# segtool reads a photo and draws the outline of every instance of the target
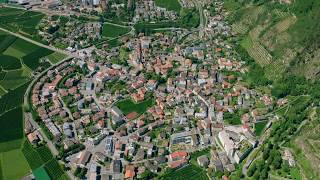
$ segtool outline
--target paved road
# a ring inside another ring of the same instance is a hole
[[[26,41],[37,45],[38,46],[46,48],[51,50],[54,51],[67,55],[72,57],[76,57],[80,58],[77,54],[68,52],[69,51],[62,50],[51,46],[45,45],[43,44],[28,38],[20,34],[9,31],[3,28],[0,28],[0,30],[17,37],[22,39]]]
[[[71,59],[73,57],[69,56],[59,62],[55,64],[43,71],[35,77],[34,78],[28,87],[24,96],[24,105],[27,107],[32,108],[30,107],[29,106],[29,102],[28,104],[29,99],[28,99],[31,89],[33,86],[40,78],[41,77],[51,69],[65,62],[66,61]]]
[[[49,148],[53,154],[53,155],[57,155],[59,154],[58,151],[55,146],[49,138],[48,140],[48,138],[41,128],[34,120],[31,113],[25,113],[25,118],[29,120],[29,121],[35,129],[39,130],[39,131],[44,139],[46,141]]]

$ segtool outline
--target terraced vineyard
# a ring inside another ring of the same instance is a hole
[[[319,11],[315,9],[319,8],[319,1],[310,0],[308,2],[300,0],[287,4],[276,1],[259,1],[259,3],[255,3],[256,1],[247,0],[241,1],[227,0],[225,6],[230,12],[229,20],[232,24],[233,31],[239,35],[243,39],[241,45],[258,64],[264,67],[266,74],[269,79],[279,79],[286,70],[289,70],[300,75],[302,74],[311,79],[319,72],[319,68],[315,68],[314,63],[310,67],[307,62],[296,67],[291,66],[294,64],[304,63],[304,60],[296,61],[303,52],[305,58],[309,61],[315,61],[315,59],[311,58],[316,56],[316,45],[317,37],[315,31],[317,24],[315,20],[319,16]],[[299,69],[302,67],[308,67],[309,71],[305,69]],[[312,49],[308,47],[312,45]]]

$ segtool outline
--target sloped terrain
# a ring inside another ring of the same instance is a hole
[[[305,0],[287,1],[285,3],[281,1],[275,1],[257,0],[253,1],[247,0],[242,1],[228,0],[225,5],[230,14],[229,20],[232,24],[233,30],[235,34],[241,37],[241,45],[247,52],[258,64],[264,68],[266,74],[269,79],[280,79],[284,73],[289,72],[295,75],[302,75],[308,79],[314,79],[320,76],[320,67],[318,65],[319,60],[320,22],[320,1],[316,0],[312,0],[304,1]]]

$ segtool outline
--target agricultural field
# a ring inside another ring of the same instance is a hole
[[[41,176],[45,176],[43,177],[50,176],[52,180],[53,179],[68,179],[67,176],[61,168],[57,161],[53,156],[51,152],[46,145],[35,148],[26,140],[25,141],[23,145],[22,150],[22,151],[29,165],[33,172],[40,173],[37,175]]]
[[[23,63],[29,67],[30,69],[35,70],[42,65],[45,67],[47,66],[45,62],[42,62],[42,58],[54,53],[54,51],[44,48],[38,48],[38,49],[28,54],[23,57],[22,58]]]
[[[32,146],[26,139],[23,145],[22,150],[22,151],[28,162],[31,169],[34,170],[38,168],[44,164],[45,163],[42,159],[40,155]]]
[[[1,161],[2,175],[4,180],[12,180],[19,179],[30,172],[28,164],[24,156],[20,150],[21,149],[16,149],[10,151],[1,153],[0,156]]]
[[[155,0],[156,7],[157,6],[162,7],[168,9],[166,10],[177,11],[175,12],[179,13],[181,9],[181,6],[178,0]]]
[[[167,180],[175,179],[176,180],[183,180],[187,179],[192,180],[207,180],[209,179],[206,174],[206,172],[202,169],[194,165],[189,165],[187,166],[177,170],[173,170],[165,174],[162,178],[162,179]]]
[[[21,108],[16,108],[12,110],[10,110],[1,115],[0,118],[1,129],[0,134],[0,142],[4,142],[13,140],[20,139],[23,137],[23,133],[22,128],[23,130],[23,125],[22,121],[18,121],[17,119],[22,119],[22,108],[20,107]]]
[[[23,70],[21,69],[17,70],[9,71],[5,74],[5,77],[0,81],[0,85],[5,88],[8,92],[8,90],[13,90],[28,82],[29,80],[29,76],[23,74]]]
[[[319,54],[319,50],[316,44],[318,44],[319,31],[315,31],[319,25],[314,23],[314,19],[319,19],[319,14],[320,2],[316,0],[305,1],[301,0],[296,0],[291,5],[281,4],[276,2],[266,1],[262,3],[253,3],[249,0],[238,1],[234,0],[226,0],[225,7],[229,12],[228,20],[232,25],[233,30],[242,40],[241,45],[254,60],[264,69],[266,77],[271,80],[278,80],[287,72],[291,72],[296,75],[302,75],[309,79],[317,79],[319,69],[317,58]]]
[[[46,180],[50,180],[50,178],[47,172],[44,168],[45,167],[41,167],[33,171],[33,173],[36,179]]]
[[[0,115],[0,155],[1,167],[0,171],[2,174],[0,179],[19,179],[26,175],[37,167],[43,166],[54,158],[46,146],[35,149],[29,144],[23,144],[24,140],[23,125],[23,112],[22,105],[25,92],[31,80],[33,71],[38,70],[42,70],[51,64],[48,62],[43,62],[44,57],[52,55],[55,59],[55,61],[60,61],[63,56],[56,54],[52,51],[38,46],[0,31]],[[11,11],[8,10],[6,13],[15,15],[23,10],[17,13],[15,9]],[[0,7],[0,19],[4,18],[2,14],[5,10]],[[4,21],[0,20],[0,28]]]
[[[28,11],[20,9],[5,7],[1,7],[0,10],[0,27],[4,28],[5,29],[25,35],[29,37],[33,38],[37,36],[37,27],[39,23],[41,20],[45,15],[39,12]]]
[[[122,101],[120,101],[115,104],[124,114],[124,115],[128,115],[130,113],[135,112],[139,115],[140,115],[147,111],[147,109],[153,105],[154,104],[154,100],[151,98],[139,103],[134,103],[131,99],[127,99]]]
[[[108,23],[104,23],[102,32],[102,36],[110,38],[115,38],[119,36],[123,35],[129,32],[130,30],[130,28],[129,27],[125,27],[120,25],[116,25]]]
[[[60,62],[62,60],[67,57],[66,55],[56,52],[53,53],[45,57],[46,58],[52,63],[50,64],[55,64]]]
[[[51,179],[63,180],[68,179],[68,177],[61,168],[59,164],[56,159],[53,159],[51,160],[47,163],[46,163],[44,167],[45,169],[48,173]]]

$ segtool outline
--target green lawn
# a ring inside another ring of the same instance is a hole
[[[131,99],[127,99],[122,101],[120,101],[115,104],[124,114],[125,115],[130,114],[128,113],[135,112],[139,114],[139,115],[142,114],[147,111],[147,109],[153,105],[154,105],[154,99],[151,98],[139,103],[134,103]]]
[[[130,30],[131,29],[127,27],[123,27],[107,23],[106,22],[103,26],[102,34],[103,36],[112,38],[120,36],[129,32]]]
[[[4,180],[17,180],[26,175],[30,172],[30,168],[25,158],[20,149],[16,149],[16,150],[9,151],[7,152],[1,153],[1,165],[3,177]]]
[[[255,123],[255,134],[258,136],[260,136],[263,132],[267,123],[269,122],[266,121],[261,121],[263,122],[259,122]]]
[[[210,149],[205,149],[203,150],[194,152],[190,154],[190,162],[195,165],[198,165],[197,160],[197,158],[203,155],[207,155],[209,159],[209,157],[208,155],[210,155]]]
[[[167,9],[168,10],[175,11],[179,13],[181,9],[181,6],[178,0],[155,0],[156,7],[157,6],[162,7]]]

